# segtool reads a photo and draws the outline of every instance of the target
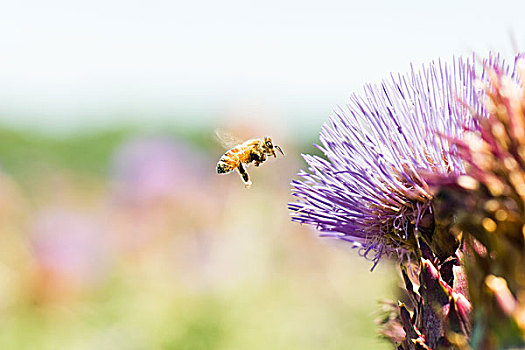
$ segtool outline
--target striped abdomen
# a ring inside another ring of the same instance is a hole
[[[236,169],[240,162],[245,162],[249,161],[250,151],[246,148],[241,145],[233,148],[226,152],[218,161],[216,169],[218,174],[228,173]]]

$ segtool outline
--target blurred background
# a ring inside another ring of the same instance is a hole
[[[385,349],[390,346],[377,338],[375,327],[379,300],[394,297],[397,274],[385,260],[372,274],[371,265],[346,246],[317,238],[314,231],[290,222],[287,207],[290,181],[304,164],[299,153],[313,153],[318,131],[334,107],[367,82],[377,82],[391,72],[399,72],[440,57],[449,61],[453,55],[485,54],[492,49],[509,56],[525,45],[524,4],[508,1],[442,1],[438,3],[374,1],[210,1],[23,1],[2,3],[0,14],[0,349]],[[246,191],[237,175],[216,176],[215,164],[225,150],[212,136],[217,127],[243,138],[270,136],[284,149],[287,157],[270,160],[259,168],[249,168],[254,186]]]

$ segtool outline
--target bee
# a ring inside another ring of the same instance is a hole
[[[267,160],[267,156],[274,156],[276,159],[276,148],[284,157],[284,153],[278,145],[274,145],[270,137],[265,137],[261,139],[251,139],[241,143],[229,135],[218,132],[216,132],[218,139],[227,147],[232,147],[221,156],[216,167],[217,174],[225,174],[237,170],[246,188],[250,187],[252,183],[246,170],[246,167],[252,163],[257,167]]]

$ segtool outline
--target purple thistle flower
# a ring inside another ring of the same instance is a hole
[[[451,65],[438,61],[418,70],[412,69],[408,75],[393,75],[378,85],[366,85],[363,94],[353,94],[345,107],[340,107],[322,128],[319,148],[327,158],[303,154],[310,171],[299,171],[301,179],[292,181],[292,194],[299,199],[289,205],[293,221],[313,225],[326,237],[331,237],[352,243],[354,247],[359,248],[360,254],[374,261],[374,267],[383,255],[389,256],[395,253],[400,257],[408,257],[423,230],[432,232],[434,221],[430,204],[432,195],[421,173],[460,174],[464,171],[461,159],[454,155],[454,145],[447,140],[461,138],[463,131],[475,127],[471,112],[472,108],[481,114],[480,100],[474,85],[475,74],[473,65],[467,60],[455,59]]]

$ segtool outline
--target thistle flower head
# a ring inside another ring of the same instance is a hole
[[[434,230],[434,221],[430,204],[432,197],[427,184],[419,173],[461,174],[464,170],[461,160],[452,154],[453,146],[443,135],[455,139],[460,138],[464,129],[473,127],[474,123],[467,105],[475,109],[480,109],[476,90],[474,86],[474,68],[467,60],[457,59],[450,65],[437,61],[418,70],[413,68],[407,75],[393,75],[378,85],[366,85],[362,94],[353,94],[346,106],[340,107],[322,128],[319,148],[324,154],[325,158],[309,155],[303,156],[309,166],[308,171],[302,171],[297,175],[302,179],[292,182],[292,192],[298,201],[289,204],[293,221],[313,225],[325,236],[350,242],[359,249],[361,254],[377,263],[382,256],[396,254],[401,257],[408,255],[417,242],[417,236]]]

